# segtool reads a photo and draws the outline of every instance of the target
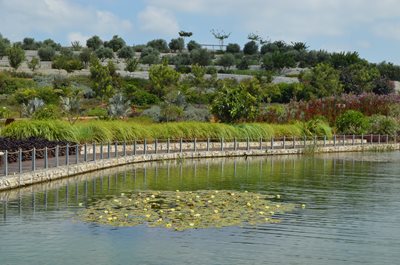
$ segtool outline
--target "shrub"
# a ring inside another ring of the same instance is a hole
[[[251,41],[247,43],[246,43],[243,49],[244,54],[248,55],[252,55],[257,54],[258,50],[258,46],[256,42],[255,41]]]
[[[389,135],[391,136],[396,135],[399,130],[399,125],[396,120],[392,117],[390,117],[382,115],[374,115],[368,118],[368,119],[370,127],[369,129],[369,133],[374,134]]]
[[[27,139],[33,137],[41,138],[53,141],[69,141],[76,142],[76,132],[74,128],[69,124],[65,122],[56,120],[49,121],[41,120],[26,120],[24,121],[16,121],[5,127],[2,131],[2,136],[11,138],[16,139]]]
[[[52,61],[55,55],[55,49],[53,47],[49,46],[42,46],[38,51],[38,56],[39,56],[41,61]]]
[[[13,46],[7,49],[6,53],[8,57],[9,63],[12,68],[17,69],[22,63],[25,59],[25,51],[20,47],[14,44]]]
[[[99,107],[94,107],[96,108],[89,109],[86,113],[87,116],[103,118],[108,116],[108,112],[107,109],[106,109]]]
[[[55,120],[60,118],[61,116],[61,112],[59,108],[57,106],[53,105],[46,105],[41,107],[34,112],[32,116],[32,119],[39,120]]]
[[[161,108],[159,106],[155,105],[150,108],[145,110],[142,112],[142,116],[146,116],[152,119],[153,121],[158,122],[160,121],[161,113]]]
[[[168,45],[166,41],[162,39],[154,39],[156,40],[149,41],[147,44],[148,47],[151,47],[157,50],[162,53],[168,53],[169,51]]]
[[[233,43],[229,43],[226,48],[226,52],[229,53],[238,53],[240,52],[240,48],[239,44]]]
[[[363,134],[368,132],[369,127],[369,123],[367,118],[359,111],[351,110],[349,110],[339,116],[336,121],[336,125],[338,132],[345,134],[356,134],[358,135]]]
[[[119,50],[117,54],[118,56],[118,58],[125,59],[130,59],[134,57],[135,53],[134,49],[132,47],[128,46],[125,46],[123,47]]]

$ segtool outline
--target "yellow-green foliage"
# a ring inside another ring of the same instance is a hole
[[[146,139],[150,140],[155,139],[191,139],[196,138],[200,140],[204,140],[208,138],[217,139],[233,140],[235,138],[239,140],[243,140],[249,138],[250,140],[269,139],[273,137],[293,136],[300,137],[304,135],[304,125],[301,123],[290,124],[284,125],[260,123],[237,124],[233,125],[217,123],[187,122],[161,123],[141,123],[129,121],[89,121],[79,122],[72,126],[64,122],[58,121],[17,121],[4,129],[1,135],[20,139],[32,137],[41,137],[52,140],[65,140],[76,141],[82,143],[101,142],[105,143],[119,141],[119,142]]]
[[[54,120],[50,121],[44,120],[26,120],[14,122],[4,128],[1,132],[1,136],[8,137],[18,139],[26,139],[31,137],[35,137],[58,141],[59,140],[76,141],[76,129],[66,122]]]

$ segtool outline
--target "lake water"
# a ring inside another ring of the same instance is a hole
[[[386,153],[355,153],[299,157],[295,156],[276,157],[173,161],[169,162],[138,165],[111,170],[0,194],[3,201],[0,207],[0,265],[29,264],[97,264],[193,264],[336,264],[399,264],[400,258],[400,152]],[[273,195],[280,194],[283,202],[307,205],[305,209],[298,207],[295,211],[282,216],[283,221],[278,224],[193,230],[177,232],[162,228],[149,228],[145,226],[120,228],[80,222],[75,214],[92,202],[108,195],[137,190],[177,190],[175,189],[192,191],[209,189],[266,192]]]

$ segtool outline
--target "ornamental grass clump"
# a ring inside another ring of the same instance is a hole
[[[131,226],[146,225],[150,227],[162,227],[179,231],[190,229],[225,227],[228,226],[238,226],[246,224],[253,225],[281,222],[278,217],[286,212],[295,210],[295,204],[282,203],[280,195],[274,196],[250,192],[228,191],[213,191],[209,190],[197,191],[188,191],[182,192],[178,190],[176,191],[147,191],[122,194],[118,196],[111,197],[97,201],[79,213],[80,219],[86,222],[92,222],[104,225],[119,226]]]

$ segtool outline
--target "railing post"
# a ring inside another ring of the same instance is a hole
[[[234,151],[237,151],[237,140],[235,136],[234,141]]]
[[[262,137],[260,137],[259,142],[259,149],[262,150],[263,150],[263,148],[262,143],[263,145]]]
[[[221,151],[224,151],[224,146],[223,143],[224,145],[224,140],[222,136],[221,138]]]
[[[4,172],[5,176],[8,176],[8,150],[5,150],[4,155]]]
[[[87,157],[88,159],[87,154],[87,145],[85,142],[84,147],[84,162],[87,162]]]
[[[103,148],[103,144],[101,141],[100,148],[100,159],[103,160],[104,156]]]
[[[194,152],[197,152],[197,140],[198,139],[194,138]]]
[[[347,135],[343,134],[343,146],[347,145],[346,144],[346,136]]]
[[[206,147],[207,153],[210,149],[210,138],[207,138],[207,143]]]
[[[306,148],[307,142],[307,137],[308,136],[304,135],[304,141],[303,139],[304,147],[305,148]]]
[[[364,134],[361,134],[361,145],[364,145]]]
[[[378,144],[381,144],[381,135],[379,133],[378,138]]]
[[[389,144],[389,138],[387,133],[386,136],[386,144]]]
[[[118,142],[115,142],[114,145],[114,150],[115,148],[114,152],[115,150],[114,157],[117,158],[118,156]]]
[[[32,171],[36,171],[36,149],[37,148],[33,147],[32,154]]]
[[[274,148],[274,137],[271,137],[271,150],[275,149]]]
[[[157,154],[158,143],[158,139],[155,139],[154,144],[154,153]]]
[[[352,145],[355,145],[355,134],[353,134],[352,139]]]
[[[318,146],[317,143],[317,137],[318,136],[314,135],[314,144],[313,142],[314,146]]]
[[[45,165],[45,169],[48,169],[48,149],[46,145],[45,150],[45,157],[44,161]]]
[[[170,153],[170,140],[168,137],[167,142],[167,153]]]
[[[324,137],[323,144],[325,148],[326,146],[327,137],[325,134]]]
[[[133,143],[133,155],[135,156],[137,152],[137,143],[136,138]]]
[[[111,153],[110,155],[111,151],[111,146],[110,142],[108,142],[107,151],[107,158],[110,159]]]
[[[19,148],[18,155],[18,160],[19,172],[21,175],[22,171],[22,150],[23,149]]]
[[[293,149],[297,148],[296,147],[296,138],[297,137],[293,136]]]
[[[143,148],[143,154],[146,155],[147,153],[147,141],[148,140],[144,139]]]
[[[286,147],[286,136],[284,136],[283,139],[283,148],[285,151]]]
[[[370,143],[372,146],[373,142],[373,134],[370,134]]]
[[[246,146],[248,152],[250,149],[249,137],[247,137],[246,142]]]
[[[79,144],[76,144],[75,147],[75,152],[76,164],[79,164]]]
[[[183,151],[183,140],[184,139],[180,138],[180,141],[179,148],[181,154]]]
[[[126,157],[126,143],[124,140],[123,147],[123,157]]]
[[[59,167],[59,145],[56,145],[55,153],[56,161],[56,167]]]
[[[96,161],[96,143],[93,143],[93,148],[92,146],[93,150],[93,161]]]
[[[335,133],[333,141],[333,144],[336,148],[336,135]]]
[[[66,164],[68,167],[69,163],[69,143],[67,143],[66,146]]]

